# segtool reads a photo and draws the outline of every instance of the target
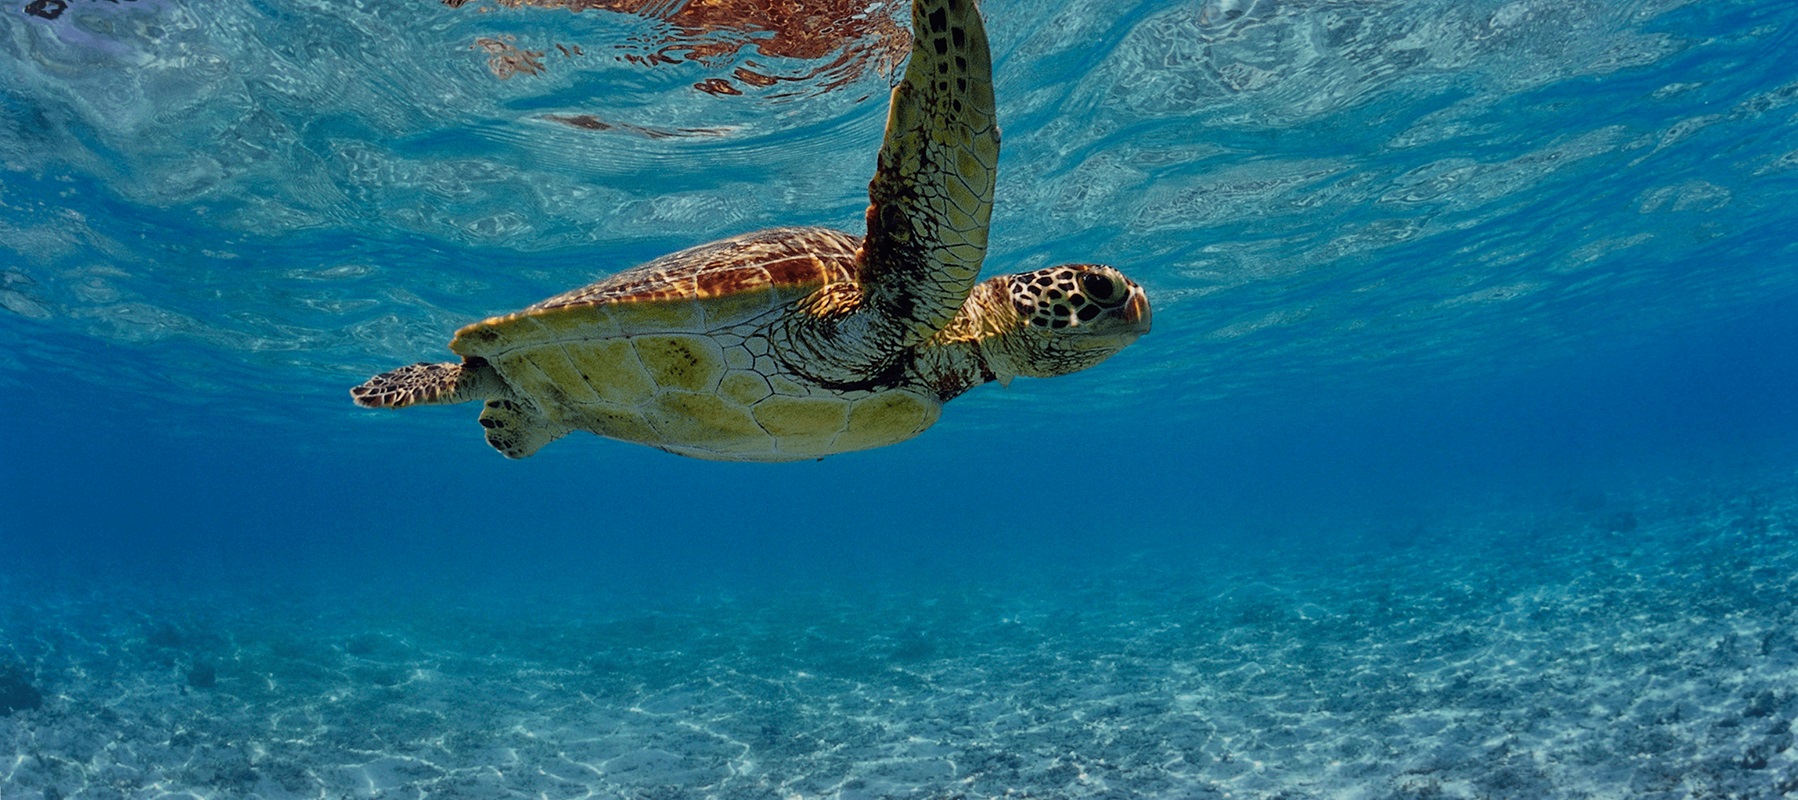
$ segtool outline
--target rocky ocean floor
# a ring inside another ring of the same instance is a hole
[[[1798,796],[1798,489],[1791,484],[1752,491],[1689,489],[1630,500],[1571,498],[1555,513],[1483,512],[1432,524],[1270,534],[1258,541],[1148,550],[1094,566],[870,585],[802,586],[553,600],[425,597],[348,602],[278,591],[131,587],[0,574],[0,797],[657,798],[1770,798]]]

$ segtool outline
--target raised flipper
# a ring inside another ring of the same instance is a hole
[[[885,138],[871,185],[868,230],[858,264],[864,301],[883,328],[896,323],[900,347],[919,344],[953,319],[977,278],[986,250],[999,148],[999,133],[995,118],[990,57],[985,32],[974,0],[914,0],[912,9],[913,47],[904,79],[893,91]]]
[[[423,404],[452,404],[481,399],[497,392],[501,381],[485,360],[476,359],[460,363],[420,363],[399,368],[373,377],[350,391],[355,404],[370,408],[398,408]]]
[[[480,417],[480,423],[486,430],[486,439],[489,444],[508,458],[518,459],[530,456],[543,446],[569,433],[569,429],[554,423],[523,404],[509,399],[489,399]]]

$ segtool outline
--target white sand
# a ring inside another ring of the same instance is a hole
[[[72,590],[8,579],[0,608],[0,663],[19,663],[44,692],[44,707],[0,717],[0,798],[222,797],[1015,798],[1768,798],[1798,795],[1798,753],[1791,748],[1798,696],[1798,493],[1790,488],[1613,503],[1607,509],[1479,516],[1403,532],[1319,533],[1316,538],[1186,553],[1148,552],[1097,571],[996,576],[989,582],[888,587],[875,593],[804,589],[730,597],[684,594],[632,609],[434,604],[320,616],[318,606],[256,598],[194,597],[121,586]],[[1635,531],[1604,530],[1622,504],[1640,521]],[[216,668],[214,687],[187,685],[196,661]]]

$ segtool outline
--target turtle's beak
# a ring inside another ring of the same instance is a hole
[[[1152,320],[1151,309],[1145,293],[1140,287],[1132,285],[1128,299],[1123,307],[1115,311],[1107,319],[1108,324],[1098,328],[1103,333],[1072,337],[1069,346],[1079,349],[1115,351],[1132,343],[1140,336],[1150,331]]]
[[[1151,309],[1145,293],[1140,287],[1132,286],[1131,294],[1123,311],[1123,319],[1132,326],[1134,332],[1138,334],[1148,333],[1151,329],[1152,319]]]

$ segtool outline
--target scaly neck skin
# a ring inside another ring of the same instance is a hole
[[[785,349],[797,355],[787,367],[825,387],[835,389],[880,389],[903,385],[933,393],[945,401],[993,379],[1007,385],[1018,373],[1005,349],[1006,334],[1023,324],[1008,297],[1002,277],[977,284],[947,327],[913,349],[900,348],[891,322],[863,304],[859,289],[846,283],[827,288],[804,300],[796,312],[778,323],[772,337]]]
[[[942,401],[946,401],[976,386],[995,380],[1007,385],[1016,374],[1002,348],[994,346],[1002,342],[1004,333],[1014,329],[1021,323],[1004,290],[1001,279],[993,279],[976,285],[954,319],[941,331],[916,349],[910,370],[917,383],[934,391]]]

